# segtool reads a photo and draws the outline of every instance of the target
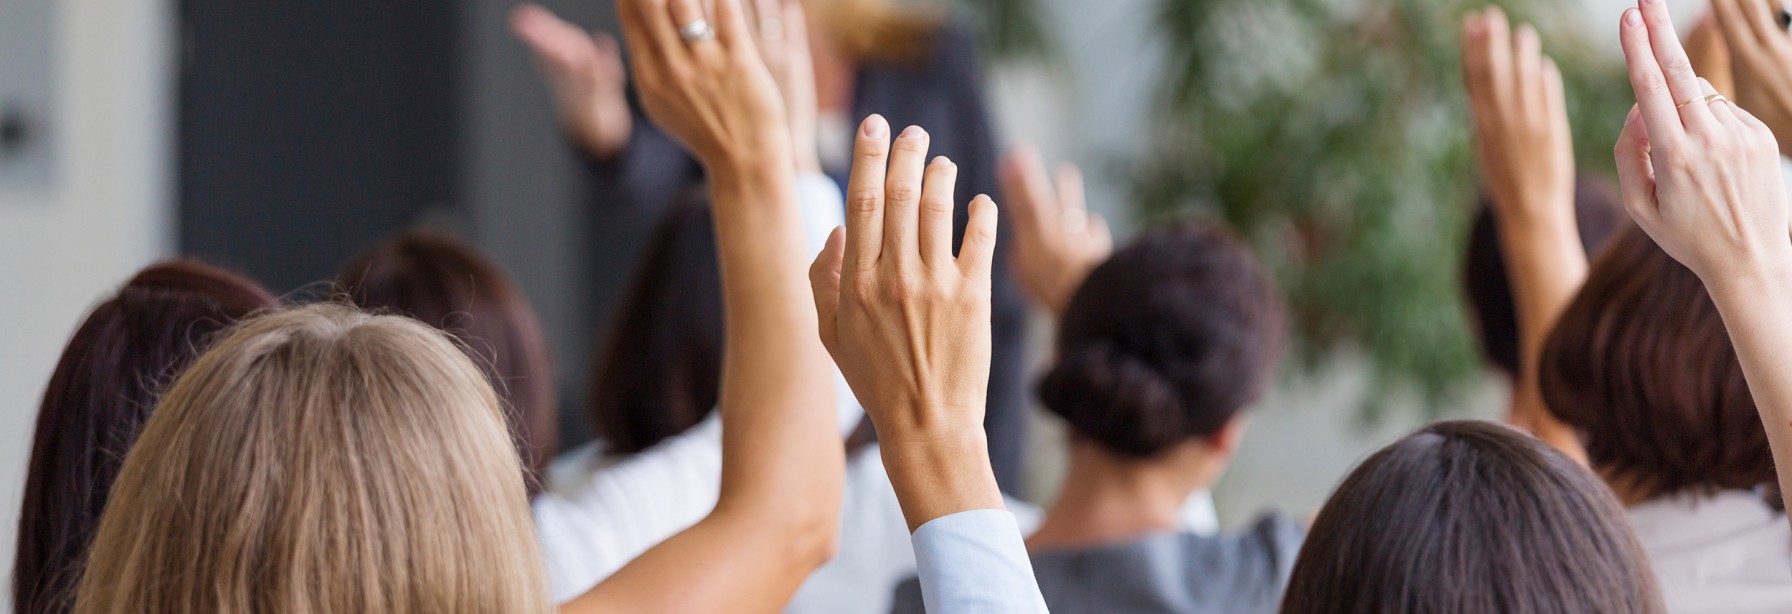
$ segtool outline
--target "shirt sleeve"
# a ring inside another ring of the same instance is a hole
[[[923,601],[928,612],[936,614],[1047,612],[1014,516],[1005,510],[971,510],[934,519],[917,529],[912,537]]]

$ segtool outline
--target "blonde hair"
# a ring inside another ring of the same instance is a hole
[[[235,328],[174,382],[127,457],[93,546],[75,605],[78,613],[163,612],[354,612],[358,613],[549,612],[545,577],[534,539],[518,454],[512,445],[496,396],[478,368],[444,335],[418,322],[394,316],[372,316],[342,305],[317,305],[264,316]]]
[[[837,40],[845,51],[860,60],[878,60],[894,62],[911,62],[919,60],[929,51],[944,22],[944,14],[933,6],[900,6],[890,0],[806,0],[817,19],[813,21]]]

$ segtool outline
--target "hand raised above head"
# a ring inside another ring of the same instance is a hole
[[[561,19],[539,5],[524,2],[512,10],[510,20],[512,32],[531,49],[540,70],[549,82],[564,129],[590,154],[602,159],[613,157],[625,147],[631,136],[633,121],[626,97],[626,76],[617,42],[607,34],[591,34]]]
[[[1636,102],[1615,150],[1625,206],[1641,227],[1665,250],[1713,286],[1751,278],[1792,254],[1785,189],[1774,135],[1758,118],[1722,97],[1691,70],[1662,0],[1642,0],[1640,10],[1627,10],[1621,20],[1621,37]]]
[[[644,109],[650,118],[693,151],[709,168],[754,163],[790,164],[789,128],[781,95],[760,54],[754,35],[750,32],[740,0],[617,0],[618,11],[630,49],[633,72]],[[713,4],[713,15],[705,15],[704,4]]]
[[[1553,60],[1542,54],[1537,32],[1526,24],[1513,33],[1503,12],[1496,6],[1465,17],[1462,36],[1463,73],[1473,117],[1481,177],[1491,195],[1496,214],[1506,222],[1518,217],[1530,220],[1572,221],[1575,168],[1561,75]]]
[[[1727,47],[1738,103],[1764,121],[1779,138],[1781,152],[1792,152],[1792,36],[1778,23],[1777,4],[1756,0],[1711,0],[1717,26]]]
[[[1037,152],[1027,146],[1013,151],[1003,163],[1000,175],[1003,190],[1013,216],[1012,265],[1022,288],[1033,301],[1060,316],[1088,273],[1105,260],[1113,250],[1111,233],[1104,219],[1087,211],[1082,175],[1077,167],[1067,164],[1060,167],[1055,177],[1049,177]]]

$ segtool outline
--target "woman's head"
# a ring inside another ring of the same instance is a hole
[[[1067,307],[1059,332],[1056,363],[1040,384],[1039,393],[1046,408],[1067,420],[1074,435],[1117,455],[1136,458],[1154,457],[1182,443],[1215,435],[1261,395],[1271,373],[1284,336],[1284,311],[1273,281],[1245,246],[1217,226],[1193,224],[1147,234],[1117,253],[1090,274]]]
[[[612,453],[630,454],[642,451],[701,422],[718,403],[724,332],[720,272],[711,215],[706,202],[693,196],[679,201],[653,235],[611,325],[608,341],[593,364],[588,401],[588,417],[596,434]]]
[[[49,382],[38,414],[19,527],[13,582],[14,607],[20,612],[35,613],[68,611],[83,560],[125,454],[131,449],[165,385],[198,356],[215,333],[254,313],[275,308],[279,301],[255,282],[195,261],[175,260],[145,268],[87,316],[68,344]]]
[[[1551,412],[1579,431],[1586,445],[1589,460],[1606,478],[1624,482],[1643,498],[1677,493],[1749,488],[1776,480],[1766,435],[1723,322],[1700,280],[1634,226],[1620,235],[1594,263],[1580,294],[1563,312],[1545,346],[1541,366],[1541,391]]]
[[[1510,279],[1506,267],[1497,223],[1490,203],[1484,200],[1474,221],[1465,255],[1463,278],[1464,289],[1481,344],[1482,353],[1487,363],[1509,376],[1519,373],[1518,329]],[[1609,188],[1594,179],[1582,178],[1576,183],[1575,200],[1576,223],[1583,249],[1589,254],[1597,254],[1614,234],[1628,223],[1628,218]]]
[[[342,271],[339,282],[349,297],[362,308],[391,311],[415,318],[457,337],[486,375],[504,402],[508,422],[516,438],[518,451],[530,473],[531,493],[539,486],[541,475],[557,449],[558,407],[549,351],[536,315],[521,290],[504,271],[473,248],[449,237],[407,232],[358,257]]]
[[[371,315],[327,303],[263,316],[235,328],[182,374],[163,399],[128,457],[94,543],[77,602],[78,612],[545,612],[549,609],[519,463],[495,394],[482,373],[449,336],[407,318]]]
[[[1296,561],[1281,611],[1286,614],[1315,612],[1381,614],[1447,612],[1528,614],[1586,612],[1662,612],[1653,574],[1618,502],[1597,478],[1569,458],[1508,426],[1482,422],[1445,422],[1428,427],[1374,454],[1347,477],[1322,508]]]

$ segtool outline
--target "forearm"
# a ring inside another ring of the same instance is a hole
[[[1724,321],[1768,437],[1779,476],[1782,496],[1792,495],[1792,473],[1785,468],[1792,467],[1792,322],[1784,317],[1785,306],[1792,305],[1792,258],[1781,257],[1757,274],[1707,286]]]
[[[775,518],[720,512],[669,538],[581,596],[558,609],[564,614],[599,614],[679,612],[780,612],[813,569],[813,544],[790,540],[788,532],[778,530]]]
[[[1499,220],[1503,252],[1511,285],[1519,333],[1520,367],[1515,388],[1510,420],[1572,457],[1585,463],[1585,452],[1572,429],[1555,418],[1542,399],[1539,376],[1543,347],[1555,322],[1577,293],[1588,275],[1589,264],[1580,242],[1571,203],[1562,203],[1544,209],[1562,213],[1546,217],[1505,216]]]
[[[772,528],[832,533],[836,530],[844,460],[836,419],[833,366],[817,336],[818,325],[806,274],[809,256],[791,170],[784,158],[766,158],[780,163],[719,165],[711,169],[726,318],[720,409],[723,420],[723,481],[716,514],[769,512],[771,517],[790,521]],[[786,537],[801,542],[802,534]]]
[[[911,532],[929,521],[958,512],[981,509],[1006,509],[991,466],[986,435],[981,427],[968,427],[961,430],[911,434],[887,433],[880,439],[880,448],[885,466]]]

